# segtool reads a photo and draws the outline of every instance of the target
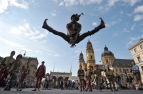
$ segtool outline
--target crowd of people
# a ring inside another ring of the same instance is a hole
[[[43,64],[46,62],[42,61],[40,66],[37,69],[37,70],[34,75],[35,75],[36,79],[35,85],[33,87],[35,88],[31,91],[36,91],[36,90],[40,91],[41,85],[43,89],[48,89],[57,88],[63,90],[65,89],[70,90],[80,90],[81,93],[83,91],[88,92],[86,91],[92,92],[94,88],[95,89],[102,91],[102,89],[109,89],[112,91],[118,91],[118,88],[123,89],[127,88],[130,89],[134,90],[143,89],[141,86],[142,86],[139,68],[133,61],[132,65],[133,64],[132,70],[134,77],[133,77],[129,75],[125,72],[126,81],[126,86],[124,86],[121,82],[122,79],[121,78],[119,75],[109,68],[109,65],[107,65],[105,69],[101,69],[98,65],[94,66],[95,68],[95,70],[93,70],[93,67],[89,67],[89,70],[85,69],[86,71],[86,75],[85,73],[84,69],[83,71],[81,64],[77,73],[78,75],[79,80],[74,81],[61,79],[58,84],[58,86],[55,85],[51,82],[53,82],[53,78],[47,73],[46,75],[46,66]],[[0,84],[1,86],[5,86],[4,89],[5,90],[11,90],[12,87],[16,87],[17,92],[18,91],[22,91],[22,88],[26,86],[25,77],[29,74],[30,70],[30,68],[29,64],[31,60],[30,56],[27,61],[23,63],[20,60],[22,59],[22,55],[20,54],[16,56],[16,59],[14,59],[15,51],[13,51],[9,54],[11,55],[6,57],[0,62]],[[106,77],[102,76],[101,72],[104,71],[106,75]],[[20,74],[20,76],[17,76],[17,74]],[[44,81],[41,80],[44,78]]]

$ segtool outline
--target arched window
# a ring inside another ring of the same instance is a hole
[[[108,59],[106,59],[106,63],[108,63]]]
[[[91,54],[91,58],[92,60],[92,56]]]

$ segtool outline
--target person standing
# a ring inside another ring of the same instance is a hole
[[[61,79],[60,83],[60,87],[62,91],[63,89],[64,82],[63,79]]]
[[[46,66],[44,64],[45,62],[43,60],[41,65],[40,65],[35,73],[35,77],[37,77],[36,85],[34,90],[31,91],[36,91],[37,87],[39,92],[40,90],[39,89],[41,84],[42,76],[44,78],[46,70]]]
[[[102,77],[101,72],[105,70],[99,68],[97,64],[96,67],[95,65],[96,69],[94,72],[96,74],[96,78],[98,89],[100,89],[102,91],[101,85]]]
[[[84,91],[84,69],[83,71],[81,64],[80,67],[78,71],[78,75],[80,84],[80,91],[81,93],[83,89]]]
[[[88,83],[86,87],[86,91],[85,89],[86,93],[89,87],[90,90],[88,91],[92,92],[91,79],[91,77],[93,73],[93,67],[90,67],[90,69],[88,71],[87,83]]]
[[[17,90],[17,91],[21,91],[22,90],[21,86],[24,80],[27,75],[28,73],[29,75],[30,68],[29,64],[31,60],[31,58],[29,57],[27,62],[26,62],[22,65],[20,70],[21,74],[18,85]]]
[[[141,78],[139,69],[138,65],[135,64],[135,62],[132,62],[133,68],[132,66],[132,70],[136,80],[137,80],[137,83],[141,84]]]
[[[110,86],[111,91],[113,91],[112,86],[113,84],[114,91],[119,91],[115,88],[114,77],[113,71],[109,68],[109,65],[107,65],[105,71],[107,79],[109,80]],[[111,83],[112,83],[112,84],[111,85]]]
[[[115,81],[118,85],[120,89],[122,89],[121,78],[116,72]]]
[[[15,55],[15,51],[13,51],[9,54],[11,55],[6,57],[1,61],[0,66],[0,85],[2,83],[3,79],[7,77],[9,69],[10,69],[12,63],[15,59],[12,57]]]
[[[9,80],[6,84],[6,88],[5,86],[4,90],[11,90],[12,87],[14,83],[14,81],[18,80],[17,79],[17,73],[19,72],[21,64],[20,60],[22,59],[22,55],[20,53],[16,58],[16,60],[12,62],[11,67],[8,72],[10,77],[9,76]]]

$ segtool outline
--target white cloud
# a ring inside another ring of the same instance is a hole
[[[62,2],[58,5],[63,6],[64,4],[64,2]]]
[[[119,36],[119,34],[115,32],[112,36],[114,37]]]
[[[122,0],[127,3],[131,6],[135,5],[136,3],[142,1],[140,0]]]
[[[60,55],[56,53],[57,54],[47,54],[50,56],[59,57]]]
[[[97,3],[95,4],[99,4],[104,0],[60,0],[59,6],[60,4],[60,6],[65,5],[67,7],[73,6],[79,4],[84,5],[93,4]],[[51,0],[54,1],[55,3],[59,2],[56,0]]]
[[[120,14],[123,14],[123,11],[120,11]]]
[[[134,14],[125,14],[128,16],[132,16]]]
[[[136,25],[136,22],[131,28],[131,30],[135,30],[134,29]]]
[[[131,32],[125,28],[124,27],[123,32]]]
[[[27,9],[29,4],[23,0],[0,0],[0,13],[2,13],[9,7],[7,6],[12,6],[19,7],[25,9]],[[19,1],[23,2],[21,3],[17,2]]]
[[[136,13],[143,12],[143,5],[139,6],[138,7],[134,9],[134,13]]]
[[[20,44],[6,39],[0,38],[0,40],[4,42],[6,44],[15,48],[22,49],[28,51],[33,51],[30,49],[25,48],[25,46]]]
[[[138,21],[143,19],[143,15],[138,15],[140,14],[134,16],[134,21]]]
[[[103,1],[101,0],[79,0],[79,3],[84,5],[87,4],[96,4],[94,3],[99,4]]]
[[[4,43],[13,47],[20,48],[24,48],[24,46],[19,44],[20,43],[16,43],[12,41],[11,41],[1,38],[0,37],[0,41],[1,39]]]
[[[56,3],[59,1],[57,0],[51,0],[54,1]]]
[[[7,9],[8,5],[8,0],[0,0],[0,13],[2,13]]]
[[[53,10],[51,14],[53,16],[57,16],[57,13],[59,13],[55,10]]]
[[[104,25],[107,27],[110,27],[118,23],[118,21],[113,21]]]
[[[48,32],[46,31],[41,32],[35,28],[33,29],[31,29],[29,24],[26,22],[25,21],[23,25],[19,25],[15,27],[12,27],[10,30],[11,33],[18,36],[24,36],[30,39],[35,39],[33,40],[37,39],[35,40],[40,39],[41,39],[47,36],[48,34]]]
[[[11,5],[25,9],[27,9],[29,4],[23,0],[22,1],[21,5],[19,2],[18,4],[18,0],[10,0],[10,5]]]
[[[107,3],[107,5],[111,7],[114,6],[115,3],[119,1],[120,0],[108,0]]]
[[[131,47],[133,45],[142,38],[143,38],[143,35],[135,37],[132,37],[130,38],[126,45],[126,47]]]
[[[92,23],[93,26],[97,26],[97,23],[95,22]]]

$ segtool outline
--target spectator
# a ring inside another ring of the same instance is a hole
[[[132,62],[133,65],[132,70],[135,77],[136,77],[137,83],[141,84],[141,80],[139,68],[135,63],[136,62]]]

